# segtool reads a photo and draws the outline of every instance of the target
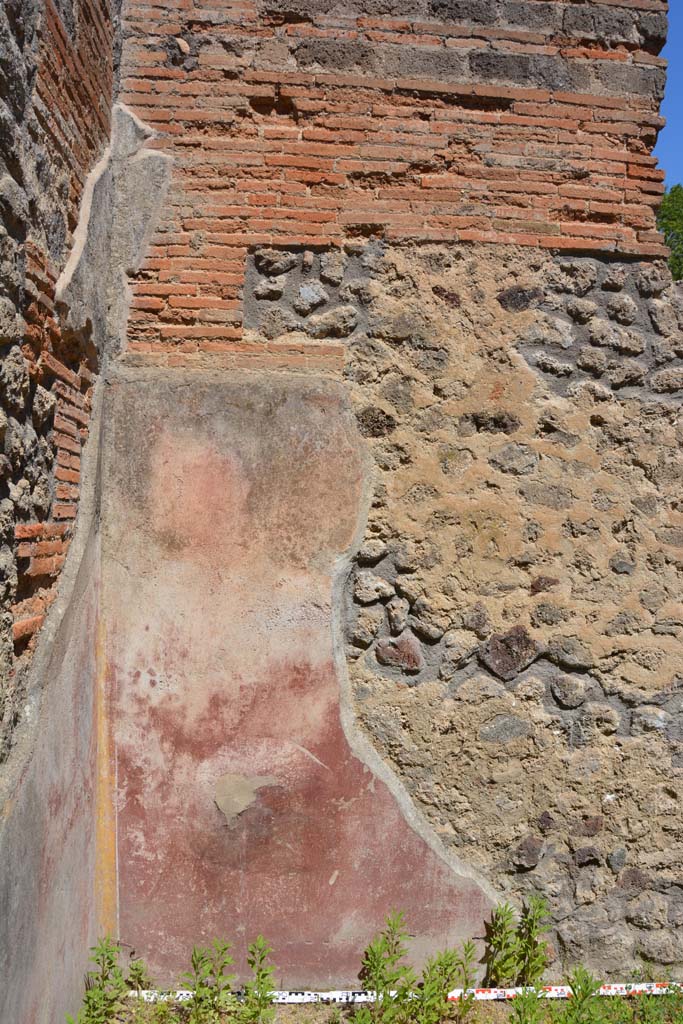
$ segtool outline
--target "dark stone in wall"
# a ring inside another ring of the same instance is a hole
[[[619,394],[624,397],[656,395],[679,400],[683,394],[683,290],[672,282],[667,266],[660,262],[635,265],[613,260],[559,257],[540,306],[543,317],[532,324],[520,337],[518,345],[525,357],[555,391],[566,396],[581,381],[591,381],[605,393]]]
[[[346,14],[409,18],[459,24],[481,29],[503,27],[567,37],[611,47],[621,45],[642,48],[652,53],[659,53],[666,40],[667,17],[664,13],[618,8],[595,0],[589,5],[541,0],[414,0],[398,7],[394,0],[347,0],[343,8]],[[313,20],[314,16],[340,9],[336,0],[264,0],[262,6],[264,16],[284,22]]]

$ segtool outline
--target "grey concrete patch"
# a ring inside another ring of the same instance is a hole
[[[155,134],[123,105],[117,104],[112,112],[112,143],[88,178],[73,250],[57,285],[57,301],[65,324],[70,330],[86,335],[96,347],[100,360],[105,352],[118,352],[123,346],[130,299],[128,276],[139,270],[151,233],[156,225],[170,179],[171,157],[142,147]]]

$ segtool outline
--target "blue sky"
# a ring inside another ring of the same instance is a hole
[[[659,165],[666,173],[666,181],[667,187],[683,182],[683,0],[674,0],[670,5],[669,18],[670,22],[668,42],[663,54],[669,61],[667,89],[662,112],[667,119],[667,125],[660,135],[655,152],[659,159]]]

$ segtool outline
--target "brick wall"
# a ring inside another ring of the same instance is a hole
[[[55,303],[55,286],[73,243],[85,180],[109,140],[114,69],[113,65],[115,5],[106,0],[86,0],[56,7],[51,0],[37,6],[13,0],[0,11],[1,48],[6,60],[0,70],[0,126],[4,144],[0,147],[1,237],[0,259],[1,369],[4,445],[0,502],[3,604],[12,611],[4,614],[0,699],[0,759],[4,752],[21,701],[22,675],[20,668],[54,596],[54,586],[65,557],[78,504],[81,447],[87,435],[92,387],[97,367],[90,339],[63,330]]]
[[[597,3],[416,1],[399,17],[380,14],[388,5],[309,3],[298,0],[145,3],[127,0],[122,99],[160,133],[156,144],[176,157],[174,194],[136,286],[128,341],[132,351],[226,352],[249,365],[267,350],[243,335],[241,293],[247,251],[257,245],[330,246],[357,238],[377,237],[390,241],[499,242],[564,250],[655,256],[663,253],[653,213],[662,191],[662,176],[651,153],[659,126],[664,63],[657,55],[667,32],[664,0],[628,0]],[[285,343],[267,345],[286,357],[325,360],[328,352]]]

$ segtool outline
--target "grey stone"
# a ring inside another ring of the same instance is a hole
[[[613,851],[607,856],[607,863],[614,874],[618,874],[622,869],[626,862],[626,850],[622,847]]]
[[[388,581],[379,576],[367,571],[362,571],[357,574],[354,589],[354,597],[359,603],[366,604],[370,604],[382,600],[386,600],[394,595],[394,588]]]
[[[491,465],[502,472],[517,475],[525,475],[533,471],[539,461],[539,457],[535,451],[527,445],[511,443],[501,449],[489,459]]]
[[[482,602],[478,602],[465,612],[462,620],[463,628],[472,632],[482,641],[491,635],[493,627],[488,611]]]
[[[584,702],[586,694],[586,688],[584,683],[580,678],[564,674],[552,676],[550,686],[552,695],[556,702],[562,707],[568,709],[574,709],[580,706]]]
[[[299,265],[301,257],[299,253],[267,248],[256,251],[254,259],[256,266],[259,272],[270,277],[275,277],[286,273]]]
[[[27,365],[22,352],[18,347],[13,347],[4,359],[0,368],[0,393],[4,405],[11,411],[17,413],[22,412],[26,404],[29,392],[30,383]]]
[[[622,555],[614,555],[609,561],[609,565],[613,572],[619,575],[631,575],[635,569],[635,565],[629,558]]]
[[[344,253],[340,250],[332,250],[323,254],[320,261],[321,269],[320,275],[323,280],[333,285],[338,286],[342,282],[348,261]]]
[[[520,494],[532,504],[557,510],[567,509],[572,503],[572,494],[570,489],[561,485],[554,485],[531,481],[520,486]]]
[[[535,868],[540,860],[544,845],[544,841],[542,837],[531,834],[522,839],[513,850],[511,854],[511,858],[512,862],[517,869],[526,871]]]
[[[637,708],[633,711],[631,723],[631,733],[634,735],[640,735],[665,731],[671,720],[671,716],[665,711],[659,707],[645,705]]]
[[[593,656],[587,647],[575,636],[554,636],[551,641],[548,648],[548,656],[561,667],[572,671],[590,669],[593,665]]]
[[[531,732],[531,725],[516,715],[508,714],[498,714],[491,719],[479,730],[479,739],[484,742],[506,744],[515,740],[527,737]]]
[[[623,611],[610,620],[605,629],[605,636],[631,635],[640,631],[643,626],[643,622],[640,617],[632,613]]]
[[[476,654],[477,650],[477,643],[468,644],[461,642],[455,642],[445,647],[442,658],[439,670],[439,677],[445,681],[449,681],[455,676],[457,672],[468,664]]]
[[[314,282],[302,284],[296,297],[293,304],[296,311],[305,317],[315,309],[327,302],[329,298],[328,294],[319,282]]]
[[[356,328],[358,321],[358,311],[351,305],[342,305],[326,312],[310,317],[306,325],[306,329],[311,336],[317,338],[341,338],[348,337]]]
[[[610,299],[607,307],[609,316],[621,324],[628,326],[636,320],[638,313],[638,308],[635,302],[627,295],[623,294],[619,294],[614,296]]]
[[[359,564],[364,564],[373,565],[380,561],[387,553],[387,548],[384,541],[377,539],[369,539],[364,541],[358,552],[357,557]]]
[[[54,413],[56,405],[56,397],[40,385],[38,385],[34,393],[32,409],[33,420],[37,427],[43,427],[51,418]]]
[[[668,900],[660,893],[650,890],[637,896],[628,903],[626,909],[626,919],[640,928],[651,929],[665,927],[668,921]]]
[[[580,324],[587,324],[597,312],[597,305],[588,299],[573,297],[568,300],[566,306],[567,312],[574,321]]]
[[[391,632],[395,635],[401,634],[407,626],[410,607],[409,602],[404,598],[394,596],[389,602],[387,606],[387,612]]]
[[[283,294],[286,281],[286,277],[276,277],[274,278],[266,277],[257,282],[254,288],[254,296],[260,300],[278,300]]]
[[[566,608],[549,601],[541,601],[531,613],[532,625],[538,627],[546,625],[555,626],[569,618],[569,613]]]

